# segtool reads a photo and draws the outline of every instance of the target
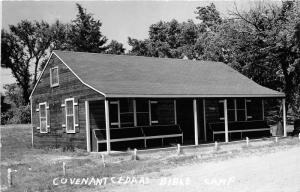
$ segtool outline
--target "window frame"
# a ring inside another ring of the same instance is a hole
[[[47,115],[48,117],[47,110],[47,102],[41,102],[43,103],[39,103],[39,114],[40,128],[39,126],[40,130],[40,133],[48,133],[48,125],[47,124],[48,120],[47,117],[48,119]],[[41,118],[41,106],[44,105],[45,105],[45,117],[42,117],[45,118],[46,122],[46,131],[44,131],[46,132],[42,131],[42,127],[41,122],[42,122],[41,120],[42,116]]]
[[[65,119],[66,129],[66,133],[76,133],[76,129],[75,118],[75,99],[73,98],[69,98],[65,99]],[[68,101],[72,101],[73,112],[72,117],[73,115],[73,130],[68,130],[68,121],[67,117],[72,115],[68,115],[67,112],[67,103]]]
[[[117,113],[118,118],[118,122],[112,122],[110,117],[110,123],[109,121],[111,127],[112,126],[116,126],[117,124],[118,128],[121,128],[120,117],[120,101],[118,100],[116,101],[110,101],[109,104],[109,108],[111,104],[113,105],[117,105],[118,112]]]
[[[151,110],[152,104],[154,104],[158,105],[158,101],[156,100],[149,100],[149,119],[150,125],[154,124],[158,124],[159,122],[158,117],[156,121],[155,119],[153,122],[152,117],[152,110],[151,112],[152,108]]]
[[[58,66],[57,66],[50,68],[50,85],[51,87],[55,87],[59,86],[59,72],[58,74],[59,71]],[[52,80],[53,78],[52,70],[54,70],[57,69],[57,83],[53,84],[52,82],[54,81]]]

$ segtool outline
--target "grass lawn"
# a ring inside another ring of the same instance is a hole
[[[127,153],[115,155],[105,156],[106,165],[104,168],[100,154],[94,153],[90,154],[80,150],[76,150],[75,152],[65,151],[61,149],[31,149],[31,125],[10,125],[0,127],[1,135],[1,190],[5,191],[97,191],[104,190],[109,191],[114,187],[112,183],[105,185],[98,186],[85,184],[81,185],[73,184],[69,183],[56,185],[53,184],[53,179],[58,178],[95,178],[128,176],[129,177],[138,177],[146,174],[157,173],[164,176],[166,170],[170,170],[181,166],[206,162],[231,160],[237,157],[246,157],[280,151],[291,148],[300,146],[299,139],[290,137],[283,139],[279,139],[279,143],[275,143],[273,138],[255,141],[250,140],[250,144],[247,148],[244,141],[226,144],[222,144],[218,150],[215,150],[213,145],[203,145],[196,147],[183,148],[183,154],[177,156],[175,148],[161,150],[139,151],[139,161],[132,160],[131,153]],[[18,171],[13,174],[13,185],[10,189],[6,189],[7,185],[7,168],[11,168]],[[64,161],[66,164],[66,176],[63,175],[62,165]]]

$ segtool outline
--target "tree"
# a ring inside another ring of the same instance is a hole
[[[125,47],[124,49],[123,44],[118,42],[119,41],[114,40],[113,39],[107,47],[108,49],[106,51],[107,54],[113,54],[120,55],[125,53]]]
[[[201,32],[213,30],[214,32],[216,29],[216,27],[222,23],[222,19],[220,16],[220,14],[213,3],[212,2],[209,6],[203,7],[197,7],[195,12],[193,12],[197,15],[196,18],[197,19],[201,20],[202,22],[200,25]]]
[[[76,19],[72,21],[70,28],[70,31],[68,35],[68,42],[69,46],[68,48],[69,50],[85,52],[94,52],[99,53],[103,52],[108,48],[103,45],[107,42],[107,41],[106,37],[102,35],[101,31],[100,31],[102,24],[100,20],[95,20],[92,16],[92,14],[86,12],[86,8],[85,10],[81,5],[77,3],[76,5],[78,10],[78,14],[76,15]]]
[[[39,22],[36,21],[32,22],[24,20],[16,25],[9,25],[9,31],[3,30],[1,32],[1,67],[10,68],[13,75],[22,89],[22,93],[24,100],[25,104],[29,102],[29,98],[31,87],[31,76],[30,67],[32,64],[34,69],[32,83],[35,84],[37,80],[38,68],[41,63],[46,59],[47,52],[51,43],[52,39],[50,28],[49,24],[43,21]]]
[[[144,40],[139,40],[131,38],[128,38],[128,44],[133,47],[128,53],[135,55],[141,55],[155,57],[181,58],[185,56],[190,58],[194,58],[194,45],[198,36],[197,31],[197,26],[190,20],[187,22],[180,23],[174,19],[169,22],[165,22],[161,21],[157,23],[151,25],[149,29],[149,38]]]
[[[245,73],[259,83],[274,89],[282,89],[286,94],[288,103],[291,104],[295,102],[294,95],[299,84],[300,51],[299,50],[296,38],[297,32],[297,27],[300,22],[300,12],[295,2],[291,1],[286,1],[280,6],[260,4],[247,12],[240,12],[237,9],[231,13],[235,20],[235,25],[232,26],[227,34],[227,39],[231,44],[236,54],[236,60],[242,67]]]

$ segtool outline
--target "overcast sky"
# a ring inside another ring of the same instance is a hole
[[[8,1],[2,2],[2,28],[8,29],[8,25],[15,24],[24,19],[31,20],[44,20],[52,24],[57,19],[63,22],[69,22],[74,19],[77,13],[75,3],[78,2],[89,12],[94,14],[94,18],[102,20],[102,33],[110,40],[114,39],[124,44],[124,45],[127,50],[130,48],[127,43],[127,38],[130,37],[141,39],[147,38],[149,26],[161,20],[165,21],[169,21],[174,18],[181,22],[192,18],[196,23],[194,12],[197,6],[205,6],[213,2],[223,17],[227,16],[228,10],[233,10],[235,1],[228,1],[222,0],[224,1],[75,1],[50,1]],[[1,69],[1,84],[12,83],[14,80],[11,76],[10,71]],[[239,9],[246,10],[254,4],[253,0],[237,0],[236,4]],[[3,91],[1,86],[0,91]]]

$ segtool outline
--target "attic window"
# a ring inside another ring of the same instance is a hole
[[[59,85],[58,69],[58,68],[59,67],[54,67],[50,69],[50,83],[51,87],[54,87]]]

